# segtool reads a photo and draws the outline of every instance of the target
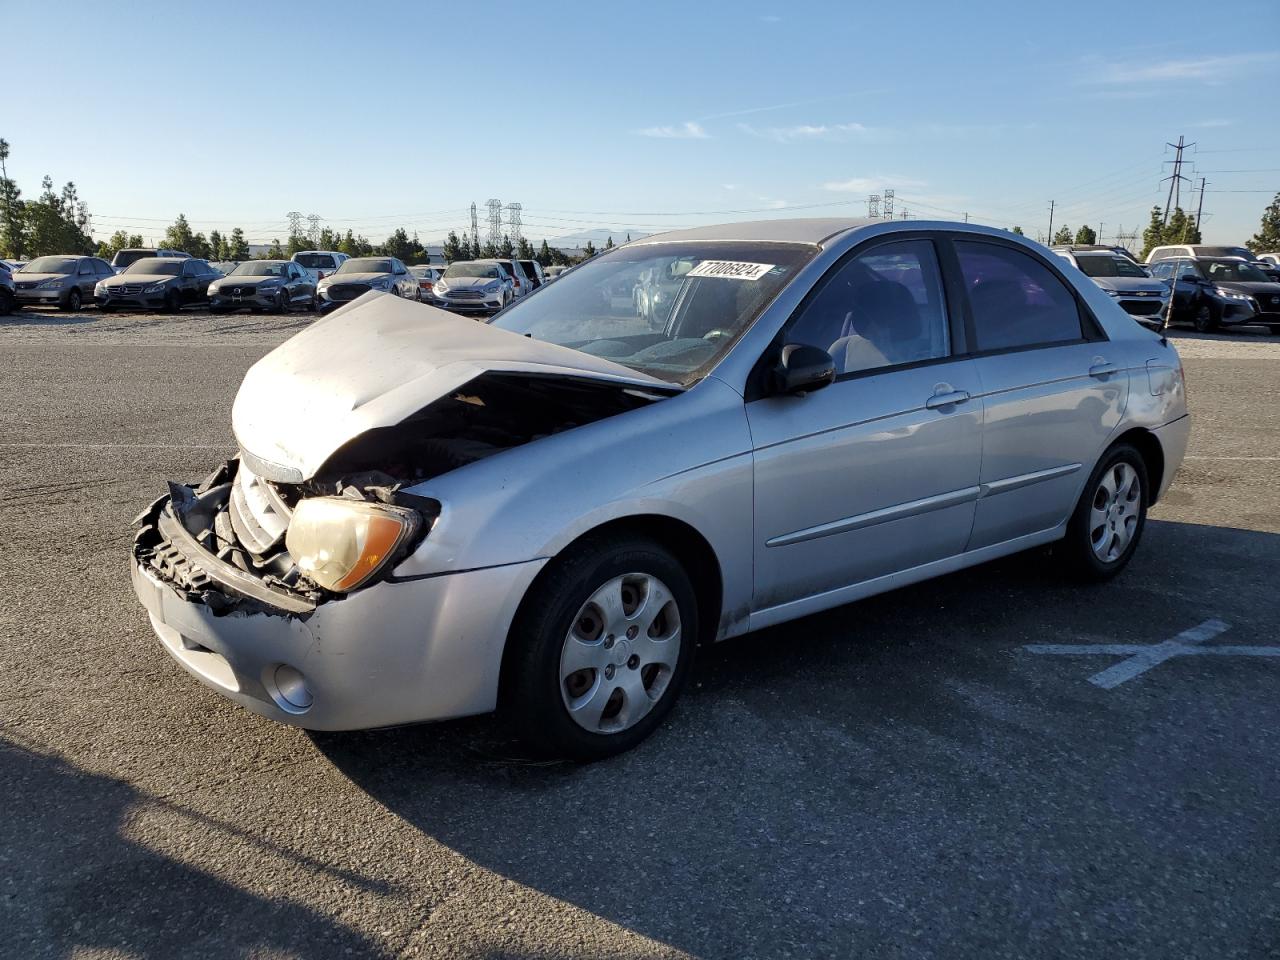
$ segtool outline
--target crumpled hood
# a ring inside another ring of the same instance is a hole
[[[1125,293],[1138,292],[1164,292],[1168,289],[1160,281],[1153,278],[1123,277],[1098,277],[1093,279],[1100,287]]]
[[[277,481],[298,482],[312,478],[327,459],[348,441],[376,427],[393,426],[487,371],[529,373],[591,379],[671,394],[681,388],[600,357],[537,340],[383,293],[370,292],[302,331],[255,363],[247,373],[233,404],[233,429],[241,450],[253,460],[255,472]]]

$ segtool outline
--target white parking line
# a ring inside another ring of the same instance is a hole
[[[1024,650],[1033,654],[1056,655],[1099,655],[1124,656],[1128,658],[1088,678],[1089,682],[1104,689],[1111,689],[1176,656],[1198,655],[1280,657],[1280,646],[1235,646],[1205,647],[1201,645],[1228,630],[1230,625],[1221,620],[1211,619],[1166,641],[1154,644],[1036,644],[1024,646]]]
[[[1259,457],[1253,456],[1215,456],[1189,455],[1184,457],[1184,460],[1228,461],[1247,461],[1270,462],[1280,462],[1280,457],[1263,456]]]
[[[27,449],[41,448],[72,449],[177,449],[200,450],[229,450],[233,448],[233,444],[226,443],[220,444],[143,443],[76,443],[54,442],[0,442],[0,447]]]

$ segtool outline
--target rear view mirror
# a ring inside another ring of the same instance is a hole
[[[834,360],[827,351],[809,344],[788,344],[783,347],[773,373],[774,393],[794,395],[822,388],[833,382],[836,376]]]

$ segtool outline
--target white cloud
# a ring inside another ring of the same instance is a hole
[[[728,183],[723,183],[725,184],[721,184],[722,189],[729,191],[733,191],[738,189],[740,185]]]
[[[709,135],[701,125],[694,121],[687,121],[679,125],[668,125],[651,127],[635,131],[638,135],[655,138],[672,139],[708,139]]]
[[[827,182],[822,185],[825,190],[836,192],[871,193],[880,192],[884,187],[896,190],[920,188],[926,185],[925,181],[900,176],[890,175],[891,176],[854,177],[844,180]]]
[[[737,123],[738,130],[749,135],[771,140],[780,143],[788,143],[800,141],[825,140],[841,141],[855,138],[869,138],[877,136],[882,131],[853,122],[834,124],[803,124],[781,127],[758,127],[745,123]]]
[[[1092,76],[1087,76],[1084,82],[1102,84],[1137,84],[1167,81],[1223,81],[1237,76],[1252,66],[1275,62],[1280,56],[1274,52],[1241,53],[1150,62],[1114,63],[1097,66],[1097,61],[1092,61],[1096,66]]]

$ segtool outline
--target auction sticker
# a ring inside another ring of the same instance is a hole
[[[745,262],[706,260],[687,273],[687,277],[698,277],[740,280],[758,280],[772,270],[775,265]]]

